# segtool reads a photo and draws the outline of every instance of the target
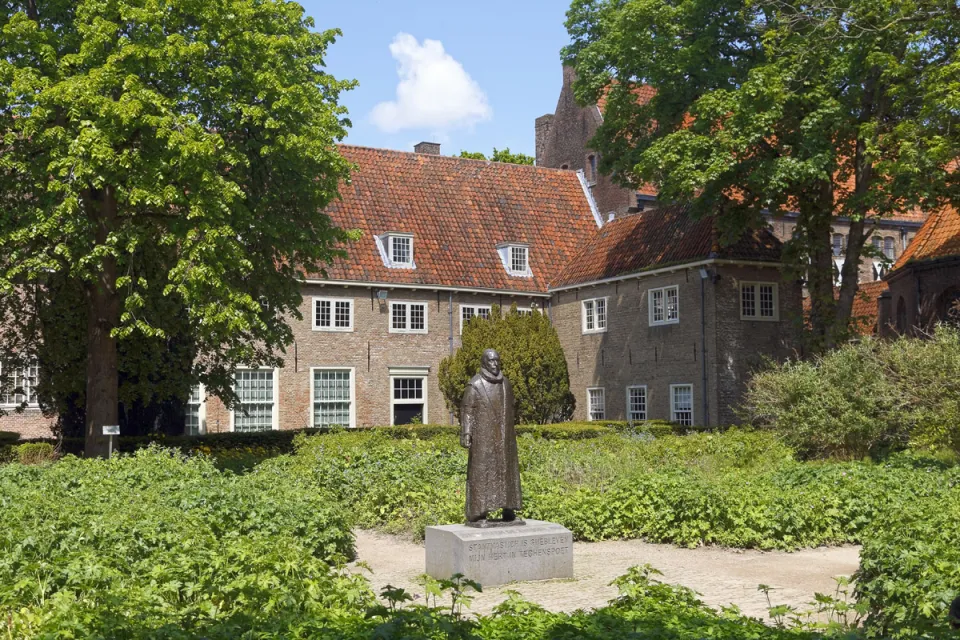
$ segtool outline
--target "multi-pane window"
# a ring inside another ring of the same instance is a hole
[[[678,298],[679,300],[678,286],[670,286],[668,287],[659,288],[649,290],[648,294],[649,302],[649,325],[655,325],[670,324],[679,322],[679,311]]]
[[[25,405],[37,405],[36,387],[40,368],[35,364],[31,364],[8,372],[0,364],[0,388],[2,392],[0,396],[0,404],[14,406]]]
[[[185,435],[203,435],[206,431],[204,421],[204,391],[202,385],[197,384],[191,387],[190,394],[187,401],[185,409]]]
[[[416,422],[423,422],[427,421],[426,380],[425,376],[396,376],[391,378],[391,402],[392,424],[408,424]]]
[[[353,331],[353,300],[340,298],[314,298],[314,330],[335,331]]]
[[[276,408],[274,384],[275,371],[271,370],[237,370],[235,377],[235,389],[238,396],[238,403],[234,410],[234,432],[246,432],[267,431],[274,428]]]
[[[313,369],[313,427],[330,427],[334,426],[353,427],[352,414],[353,405],[352,388],[352,371],[348,369]]]
[[[390,327],[390,333],[427,333],[427,303],[403,302],[391,302]]]
[[[692,385],[685,384],[683,385],[670,385],[671,401],[671,421],[683,426],[693,426],[693,389]]]
[[[509,246],[510,269],[511,273],[515,274],[526,275],[528,268],[528,248],[521,246]]]
[[[393,394],[394,400],[423,400],[423,378],[398,378],[393,378]]]
[[[647,390],[646,386],[631,386],[627,388],[627,419],[630,421],[642,421],[647,419]]]
[[[490,305],[461,305],[461,323],[460,330],[462,335],[464,325],[465,326],[473,317],[479,316],[485,320],[489,319],[492,309]]]
[[[834,257],[838,257],[843,254],[844,242],[844,236],[841,234],[833,234],[832,239],[832,248]]]
[[[392,263],[397,266],[410,266],[413,262],[413,238],[408,236],[403,236],[391,235],[389,238],[389,256]]]
[[[740,287],[741,291],[741,319],[778,320],[778,285],[774,283],[743,282]]]
[[[894,238],[889,236],[884,238],[883,253],[886,259],[891,260],[891,261],[895,259],[895,242]]]
[[[605,420],[605,392],[604,388],[587,388],[588,400],[588,418],[590,421]]]
[[[607,298],[597,298],[582,301],[582,329],[583,333],[601,332],[606,331],[607,325]]]

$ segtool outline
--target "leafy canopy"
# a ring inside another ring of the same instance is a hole
[[[954,0],[813,0],[574,0],[566,23],[573,42],[563,51],[566,62],[574,65],[579,76],[574,88],[579,100],[593,103],[606,94],[605,117],[591,145],[601,153],[601,168],[628,185],[647,181],[656,184],[664,201],[692,202],[694,215],[715,215],[727,241],[740,236],[745,228],[764,224],[763,212],[797,211],[797,235],[787,248],[801,276],[806,272],[813,301],[811,321],[815,330],[829,345],[845,332],[857,286],[857,270],[870,230],[867,218],[958,199],[960,177],[949,169],[960,153],[960,54],[960,15]],[[834,305],[830,226],[838,214],[851,221],[839,301]],[[640,83],[653,87],[657,94],[647,103],[638,102],[635,91]]]
[[[120,311],[112,319],[109,300],[101,316],[103,329],[125,346],[135,386],[150,385],[157,357],[178,336],[190,336],[186,382],[199,378],[215,393],[230,397],[232,369],[241,364],[273,364],[292,337],[286,319],[299,317],[299,273],[320,271],[349,236],[320,212],[337,194],[337,183],[347,177],[349,166],[335,148],[349,124],[337,99],[354,83],[337,80],[324,70],[324,58],[338,31],[313,31],[314,23],[297,3],[278,0],[26,0],[0,4],[0,132],[5,150],[0,157],[0,189],[4,213],[0,220],[0,297],[5,303],[2,315],[20,329],[0,339],[6,352],[41,339],[52,348],[82,340],[92,294],[115,298]],[[72,309],[43,294],[58,287],[86,294],[71,298]],[[30,318],[65,316],[80,312],[78,323],[34,322]]]
[[[543,424],[568,420],[574,411],[575,401],[570,391],[567,364],[556,330],[546,316],[535,311],[521,315],[514,304],[506,314],[501,314],[499,306],[493,306],[489,320],[476,315],[464,325],[461,346],[455,354],[444,359],[439,367],[439,384],[449,408],[459,417],[461,399],[470,379],[479,372],[482,353],[487,349],[495,349],[499,353],[504,374],[512,384],[516,402],[516,419],[519,424]]]
[[[514,153],[510,151],[509,147],[499,151],[495,146],[489,160],[497,162],[527,165],[534,165],[534,158],[520,152]],[[458,157],[471,159],[484,160],[489,159],[481,152],[471,152],[463,150],[462,149]]]

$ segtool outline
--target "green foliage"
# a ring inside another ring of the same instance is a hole
[[[794,361],[776,365],[753,376],[749,383],[744,405],[745,415],[752,424],[775,430],[805,457],[861,458],[867,455],[910,446],[932,450],[948,450],[960,453],[960,331],[941,325],[929,339],[902,338],[892,342],[867,339],[855,344],[847,344],[810,361]]]
[[[885,638],[933,638],[950,637],[947,613],[950,602],[960,594],[960,480],[955,475],[949,481],[950,488],[937,495],[921,501],[909,501],[898,504],[875,519],[865,535],[856,590],[857,597],[871,611],[867,621],[868,637]]]
[[[268,472],[239,476],[218,472],[206,457],[190,458],[153,448],[107,461],[66,458],[54,465],[28,467],[14,464],[0,468],[0,630],[11,637],[192,638],[260,637],[304,616],[323,621],[336,617],[336,611],[371,601],[365,582],[337,571],[331,564],[352,555],[352,536],[339,508],[314,488]]]
[[[0,132],[5,150],[0,158],[0,190],[4,195],[4,214],[0,219],[0,305],[5,324],[0,352],[5,356],[25,345],[44,345],[48,357],[39,359],[49,379],[41,392],[44,406],[84,405],[76,371],[54,387],[59,364],[98,362],[109,379],[114,356],[119,350],[132,402],[148,403],[185,397],[190,383],[200,379],[218,397],[232,398],[232,372],[236,366],[275,364],[293,337],[287,321],[300,318],[300,274],[320,272],[352,235],[334,228],[321,211],[335,196],[350,167],[335,147],[349,125],[338,96],[353,85],[325,72],[324,58],[338,31],[318,30],[299,4],[278,0],[219,0],[212,2],[161,0],[94,0],[6,2],[0,16]],[[85,330],[89,310],[113,340],[87,344]],[[103,386],[106,400],[88,407],[112,406],[117,384],[110,379]]]
[[[937,495],[951,479],[960,477],[960,469],[893,463],[797,463],[790,450],[770,433],[733,430],[725,433],[658,437],[632,431],[581,440],[544,439],[529,435],[518,438],[524,501],[523,516],[558,522],[569,528],[577,540],[640,538],[689,546],[712,544],[744,548],[783,549],[860,542],[865,527],[886,507]],[[300,438],[295,456],[274,459],[262,465],[305,478],[304,482],[327,490],[350,508],[357,525],[422,537],[425,525],[461,522],[467,457],[455,435],[439,435],[427,440],[393,438],[383,433],[349,432]]]
[[[489,159],[494,162],[498,162],[525,165],[534,165],[535,158],[519,152],[515,153],[511,152],[509,147],[499,151],[495,146]],[[469,152],[462,149],[458,157],[463,158],[481,160],[488,160],[487,156],[481,152]]]
[[[942,107],[959,101],[960,29],[954,0],[844,0],[812,3],[801,0],[574,0],[566,18],[571,41],[563,56],[577,70],[576,95],[584,104],[606,99],[603,121],[590,145],[600,153],[601,169],[626,184],[654,183],[663,201],[691,203],[694,216],[716,216],[725,241],[735,241],[745,229],[764,225],[763,211],[796,210],[796,236],[786,252],[798,275],[806,277],[812,300],[810,321],[817,340],[829,346],[845,337],[856,292],[859,258],[871,255],[866,216],[888,216],[916,205],[933,207],[955,197],[956,175],[951,169],[960,149],[957,111]],[[838,302],[834,302],[830,226],[837,215],[851,220]],[[636,92],[639,82],[658,91],[649,102],[639,103]]]
[[[36,464],[40,464],[54,461],[56,457],[53,445],[45,442],[40,442],[36,443],[26,443],[13,447],[12,451],[19,463],[27,465]]]
[[[439,372],[439,385],[449,408],[458,418],[463,393],[471,378],[479,372],[482,353],[487,349],[495,349],[500,354],[503,373],[512,382],[516,403],[516,419],[518,423],[545,424],[569,419],[575,407],[574,397],[570,390],[566,359],[555,328],[545,315],[535,312],[524,315],[518,313],[515,305],[505,314],[501,314],[499,307],[494,306],[488,320],[476,315],[463,327],[462,346],[455,354],[441,361]]]
[[[4,431],[0,431],[0,446],[15,443],[20,439],[20,434],[16,432]]]

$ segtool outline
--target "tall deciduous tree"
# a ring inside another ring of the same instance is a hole
[[[954,0],[616,0],[574,0],[566,24],[573,41],[564,51],[565,60],[577,68],[576,94],[581,101],[595,101],[606,93],[604,120],[592,144],[602,155],[601,167],[626,184],[655,182],[664,200],[692,202],[694,215],[716,215],[727,239],[738,236],[746,227],[762,225],[764,211],[797,211],[797,236],[787,247],[801,275],[806,275],[812,303],[811,322],[817,343],[828,347],[845,336],[857,287],[858,266],[870,231],[870,217],[957,200],[958,178],[952,171],[960,150],[960,10]],[[834,216],[849,218],[850,228],[838,300],[834,300],[830,236]],[[653,86],[658,93],[647,103],[640,103],[633,92],[639,83]]]
[[[162,339],[179,324],[188,330],[195,359],[192,377],[229,396],[231,373],[237,365],[275,365],[292,336],[285,319],[299,316],[298,274],[320,270],[347,237],[321,213],[350,169],[335,147],[349,124],[337,99],[352,83],[336,80],[324,70],[324,56],[338,31],[315,32],[299,4],[282,0],[13,0],[0,4],[0,199],[0,294],[9,300],[52,279],[81,289],[85,320],[86,454],[105,454],[101,425],[118,423],[118,343],[136,355],[139,341]]]
[[[496,162],[527,165],[534,165],[534,158],[520,152],[514,153],[510,151],[509,147],[499,150],[495,146],[489,160]],[[483,160],[488,160],[487,156],[481,152],[470,152],[462,150],[459,157],[464,158]]]
[[[489,319],[476,316],[464,325],[461,349],[441,362],[438,375],[440,387],[449,408],[459,419],[460,403],[465,389],[471,378],[479,372],[482,352],[490,348],[497,350],[501,357],[503,372],[512,383],[516,402],[516,418],[520,423],[543,424],[568,420],[575,409],[575,398],[570,391],[567,364],[556,330],[546,316],[538,312],[522,314],[514,306],[503,315],[498,306],[494,306]]]

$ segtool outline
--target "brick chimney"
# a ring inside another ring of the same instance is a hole
[[[535,120],[535,158],[537,166],[546,166],[546,160],[545,155],[547,139],[551,128],[553,124],[554,114],[547,114],[540,117]]]
[[[435,155],[440,155],[440,143],[428,142],[424,142],[417,143],[414,149],[416,153]]]

